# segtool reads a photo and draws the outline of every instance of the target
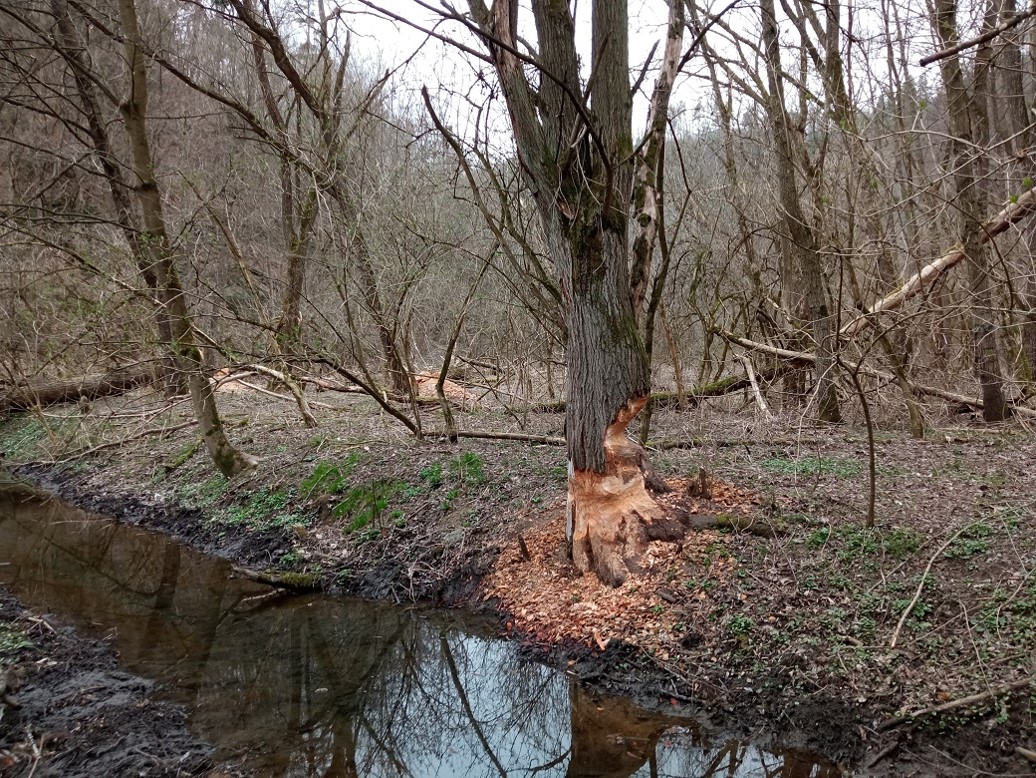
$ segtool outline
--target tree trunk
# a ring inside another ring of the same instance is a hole
[[[969,269],[974,367],[981,389],[983,404],[983,418],[990,423],[1006,418],[1007,410],[999,361],[999,343],[993,306],[988,245],[981,240],[981,220],[987,198],[988,161],[984,149],[974,150],[973,143],[983,147],[988,138],[987,88],[991,48],[988,42],[979,46],[975,60],[973,81],[969,95],[958,53],[940,60],[940,70],[946,94],[956,165],[955,181],[957,206],[962,216],[963,251]],[[955,0],[937,0],[934,23],[942,44],[945,49],[958,43]],[[988,30],[995,18],[995,12],[990,4],[983,27]]]
[[[176,269],[164,219],[161,195],[157,181],[146,128],[147,102],[147,70],[134,0],[119,0],[120,17],[130,75],[127,96],[121,107],[125,127],[132,154],[133,170],[139,182],[135,189],[141,210],[144,231],[141,237],[142,249],[155,273],[172,329],[171,347],[178,362],[188,369],[187,381],[195,414],[207,449],[217,469],[229,478],[256,464],[256,459],[236,449],[227,438],[218,412],[212,387],[203,369],[202,354],[196,343],[193,323]]]
[[[160,341],[167,346],[172,343],[172,326],[166,307],[161,305],[163,290],[159,288],[155,271],[150,265],[141,242],[141,235],[129,196],[130,189],[124,179],[121,162],[114,153],[101,107],[85,47],[70,14],[67,0],[51,0],[51,9],[55,19],[55,43],[70,67],[87,124],[87,133],[93,146],[93,152],[104,176],[116,215],[116,219],[146,285],[160,303],[156,321]],[[168,349],[162,364],[161,377],[166,396],[173,396],[187,390],[182,371],[178,370],[172,351]]]
[[[834,383],[834,351],[838,345],[834,318],[828,306],[819,247],[813,230],[807,222],[800,201],[797,187],[790,121],[784,104],[782,71],[773,0],[762,0],[760,7],[762,14],[762,39],[765,51],[770,94],[766,106],[774,143],[780,205],[792,255],[796,257],[801,271],[802,290],[816,348],[815,387],[818,418],[822,421],[836,423],[841,420],[839,403]]]
[[[624,436],[627,426],[644,404],[650,388],[645,347],[638,328],[630,279],[629,215],[632,186],[632,104],[629,74],[627,0],[598,0],[592,4],[592,105],[586,105],[580,81],[574,22],[567,2],[537,2],[532,5],[539,44],[540,81],[535,90],[526,74],[517,34],[518,0],[496,0],[490,9],[480,0],[468,0],[472,16],[487,36],[486,45],[500,80],[524,174],[535,197],[549,252],[558,273],[569,329],[566,432],[570,460],[568,530],[574,564],[583,572],[594,571],[606,584],[619,585],[636,566],[645,542],[645,526],[661,513],[644,484],[642,449]],[[648,245],[640,241],[640,269],[649,256]]]
[[[0,413],[12,410],[22,410],[40,406],[77,401],[84,397],[90,399],[120,394],[152,381],[154,377],[152,369],[147,366],[140,366],[116,370],[105,374],[95,375],[86,375],[64,380],[48,380],[18,384],[4,391],[0,396]]]

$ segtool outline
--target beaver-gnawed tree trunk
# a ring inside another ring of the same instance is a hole
[[[489,9],[482,0],[468,0],[472,15],[482,32],[505,97],[522,168],[536,202],[549,253],[558,275],[568,327],[568,395],[566,430],[570,463],[568,531],[574,563],[583,572],[593,571],[606,583],[618,586],[637,565],[648,525],[663,514],[645,487],[643,450],[625,436],[626,428],[645,403],[650,390],[647,355],[637,321],[630,269],[632,262],[640,299],[650,270],[654,231],[631,252],[629,215],[633,203],[660,203],[653,190],[645,195],[639,187],[656,187],[654,170],[638,177],[636,198],[633,191],[634,151],[633,147],[627,0],[599,0],[591,5],[592,39],[590,89],[581,84],[573,18],[567,2],[536,0],[531,5],[537,31],[539,80],[535,87],[528,77],[517,34],[518,0],[496,0]],[[665,115],[678,63],[674,56],[666,57],[652,101],[653,115]],[[684,28],[682,0],[671,0],[667,45],[678,51]],[[665,133],[665,121],[649,122],[649,133]],[[652,214],[638,214],[649,228],[653,225]]]

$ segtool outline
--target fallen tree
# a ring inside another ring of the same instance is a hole
[[[90,399],[121,394],[151,382],[153,378],[152,368],[147,365],[136,365],[131,367],[113,370],[103,374],[88,374],[65,379],[48,379],[20,382],[3,389],[0,395],[0,412],[4,412],[78,401],[82,398]]]
[[[801,363],[815,363],[817,357],[807,352],[794,351],[752,341],[720,328],[712,328],[715,333],[729,342],[747,349],[769,354],[781,359]],[[911,382],[911,386],[916,393],[940,398],[956,404],[967,406],[980,411],[984,406],[981,400],[937,387],[928,386]],[[839,362],[849,370],[860,375],[866,375],[880,380],[892,382],[897,380],[893,374],[843,359]],[[1036,410],[1012,404],[1011,409],[1012,413],[1029,418],[1036,418]]]
[[[705,399],[720,397],[751,388],[751,379],[746,376],[729,376],[696,386],[681,392],[651,392],[650,400],[656,409],[678,407],[682,406],[692,408],[697,406]],[[757,374],[756,381],[769,383],[783,376],[790,368],[785,365],[776,365]],[[560,413],[566,411],[566,402],[562,400],[554,402],[531,405],[528,411],[543,413]]]
[[[840,337],[850,337],[874,322],[878,314],[896,309],[931,285],[943,273],[961,262],[966,256],[962,246],[957,246],[927,265],[905,282],[900,288],[880,299],[861,312],[860,316],[843,326],[839,332]],[[981,225],[980,242],[987,243],[1036,210],[1036,190],[1030,189]]]

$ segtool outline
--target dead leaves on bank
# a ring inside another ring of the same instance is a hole
[[[670,647],[680,642],[711,611],[706,592],[697,586],[697,579],[721,580],[736,572],[736,560],[724,551],[726,536],[714,529],[689,530],[681,542],[651,541],[641,561],[641,570],[633,572],[619,588],[603,586],[594,574],[579,575],[566,554],[563,503],[545,510],[546,521],[522,532],[522,545],[516,540],[499,557],[486,582],[486,596],[496,600],[500,610],[508,615],[508,629],[545,642],[573,641],[602,651],[615,640],[650,650],[663,661],[669,657]],[[691,497],[689,487],[700,483],[698,478],[670,480],[671,492],[656,497],[670,517],[731,515],[745,518],[758,511],[759,498],[727,483],[711,480],[708,497]]]

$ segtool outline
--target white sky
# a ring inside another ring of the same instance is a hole
[[[368,59],[379,61],[383,67],[393,67],[413,56],[411,63],[396,76],[396,87],[414,106],[420,106],[419,89],[427,85],[440,116],[455,130],[470,128],[477,107],[483,103],[494,80],[489,64],[482,63],[440,41],[431,39],[409,25],[383,18],[357,0],[341,0],[354,33],[354,49]],[[888,78],[886,42],[899,36],[883,22],[892,3],[911,40],[911,72],[916,78],[924,72],[915,65],[921,54],[935,50],[923,0],[843,0],[842,24],[851,24],[854,43],[842,52],[847,57],[854,84],[875,92],[857,95],[864,103],[877,98]],[[638,71],[653,44],[659,44],[653,59],[657,66],[664,44],[667,4],[662,0],[630,0],[631,68]],[[711,116],[713,99],[701,58],[694,57],[678,80],[671,104],[671,113],[686,109],[680,123],[687,127]],[[429,29],[436,26],[437,31],[480,51],[481,47],[473,35],[455,22],[445,23],[436,14],[409,0],[373,0],[384,8]],[[725,18],[751,40],[757,40],[758,6],[754,0],[742,0],[742,4]],[[585,63],[589,60],[590,0],[576,0],[575,10],[579,50]],[[646,120],[647,98],[653,86],[655,69],[650,70],[634,103],[634,133],[640,133]],[[535,40],[528,0],[524,0],[519,24],[524,38]],[[962,0],[961,23],[966,26],[981,4],[976,0]],[[723,43],[723,33],[714,28],[708,34],[713,47],[734,54],[731,45]],[[493,131],[507,138],[502,102],[496,108]],[[781,23],[781,40],[797,45],[798,35],[787,21]],[[719,12],[730,0],[707,0],[708,9]],[[468,9],[465,0],[451,0],[461,13]],[[684,36],[685,51],[694,35],[689,27]],[[790,54],[786,64],[791,73],[798,69]],[[938,79],[937,71],[930,69],[927,78]],[[698,118],[695,107],[701,105],[705,113]],[[483,72],[486,80],[480,83],[479,72]]]

